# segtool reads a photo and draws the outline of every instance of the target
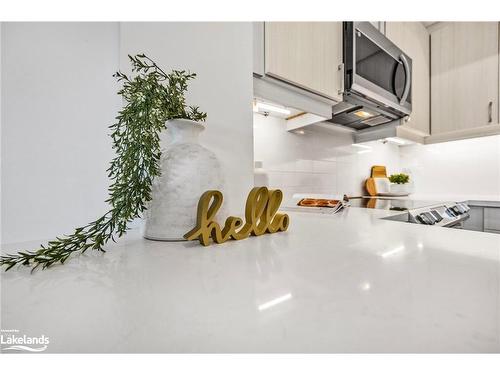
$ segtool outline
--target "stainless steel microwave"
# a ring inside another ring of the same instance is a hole
[[[333,107],[332,122],[360,130],[374,126],[389,123],[409,115],[412,108],[412,62],[411,58],[399,48],[369,22],[343,22],[343,56],[344,82],[343,101]]]

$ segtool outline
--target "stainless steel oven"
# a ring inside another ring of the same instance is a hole
[[[359,130],[369,127],[394,121],[410,114],[412,107],[412,89],[411,85],[412,69],[412,59],[369,22],[343,22],[344,57],[344,87],[343,102],[333,107],[333,117],[331,122],[342,124]]]

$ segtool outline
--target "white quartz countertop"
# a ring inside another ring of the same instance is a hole
[[[395,212],[351,207],[336,215],[290,212],[291,224],[287,232],[205,247],[195,242],[168,243],[144,240],[136,229],[114,244],[108,245],[106,254],[92,253],[72,258],[66,265],[30,274],[28,268],[13,269],[1,275],[1,326],[30,336],[45,335],[51,339],[46,352],[500,352],[500,235],[403,223],[379,219]],[[13,246],[7,250],[20,250]]]

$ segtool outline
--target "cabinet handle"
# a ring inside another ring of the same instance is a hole
[[[344,63],[338,65],[338,70],[340,78],[340,89],[338,90],[338,94],[341,95],[344,93],[345,89],[344,78],[345,68]]]
[[[492,117],[493,102],[491,100],[488,105],[488,122],[491,123],[492,123],[493,120]]]

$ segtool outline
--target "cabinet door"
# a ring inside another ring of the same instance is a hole
[[[482,211],[486,208],[475,206],[471,206],[470,208],[469,215],[470,213],[470,218],[469,218],[463,222],[463,228],[469,230],[480,231],[484,231],[484,211]]]
[[[498,90],[499,81],[498,77],[499,63],[498,22],[452,22],[444,24],[431,32],[431,135],[467,130],[488,125],[498,124]]]
[[[342,63],[342,22],[265,22],[265,70],[266,74],[324,96],[337,100],[341,99],[340,91],[343,79],[337,67]]]
[[[500,208],[486,207],[484,209],[484,230],[488,232],[500,233]]]
[[[409,121],[404,126],[414,131],[420,135],[425,136],[430,135],[430,47],[429,34],[424,25],[420,22],[386,22],[385,25],[386,36],[407,54],[412,58],[412,112]]]

